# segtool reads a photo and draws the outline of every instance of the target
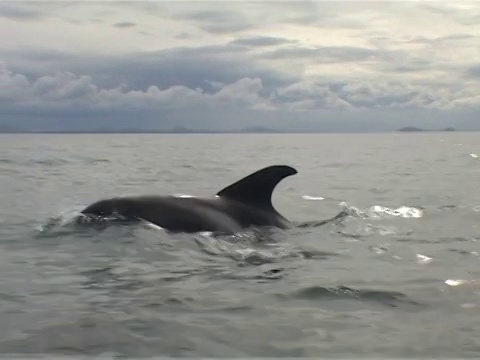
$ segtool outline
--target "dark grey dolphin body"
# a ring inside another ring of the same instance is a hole
[[[183,232],[192,233],[204,231],[233,234],[249,227],[271,226],[283,229],[289,228],[293,225],[275,210],[271,200],[273,191],[279,182],[289,176],[296,174],[297,170],[289,166],[277,165],[264,168],[253,173],[221,190],[215,197],[207,198],[164,196],[153,196],[121,197],[101,200],[89,206],[82,211],[83,215],[105,216],[118,215],[130,220],[145,220],[172,232]],[[317,224],[333,220],[334,218]]]

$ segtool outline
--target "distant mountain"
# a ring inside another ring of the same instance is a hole
[[[399,129],[396,131],[403,132],[418,132],[425,131],[424,129],[416,128],[418,127],[414,127],[408,126],[410,127],[404,127],[400,129]]]
[[[0,124],[0,133],[7,133],[11,134],[20,133],[74,134],[229,134],[271,134],[304,133],[328,133],[328,131],[324,131],[312,129],[308,130],[276,129],[259,126],[246,127],[241,129],[225,130],[199,129],[195,129],[178,126],[168,129],[152,129],[130,128],[99,128],[68,130],[66,129],[36,130],[20,128],[15,126]],[[399,132],[427,132],[436,131],[449,132],[456,131],[452,126],[441,130],[431,130],[410,126],[395,130]]]
[[[281,131],[271,129],[262,127],[253,127],[237,130],[223,130],[195,129],[191,129],[181,126],[174,127],[170,129],[149,129],[127,128],[99,128],[79,130],[47,130],[31,131],[4,125],[5,126],[0,125],[0,133],[40,133],[63,134],[205,134],[238,133],[276,133]]]
[[[454,131],[456,130],[452,127],[448,127],[444,129],[438,130],[431,130],[423,129],[411,126],[407,126],[409,127],[404,127],[400,129],[396,130],[399,132],[415,132],[436,131],[449,132]]]
[[[6,125],[0,125],[0,133],[25,133],[30,131],[28,131],[17,127]]]
[[[249,133],[278,133],[283,132],[278,130],[263,127],[259,126],[255,126],[253,127],[248,127],[241,130],[238,132]]]
[[[34,133],[62,134],[173,134],[206,133],[216,133],[219,131],[207,130],[196,130],[177,127],[172,129],[147,129],[125,128],[121,129],[109,128],[102,128],[79,130],[51,130],[35,131]]]

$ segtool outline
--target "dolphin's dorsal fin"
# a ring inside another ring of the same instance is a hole
[[[259,170],[230,185],[217,193],[217,196],[250,204],[270,210],[274,210],[271,200],[273,192],[278,183],[286,177],[296,174],[297,170],[289,166],[283,165],[274,165]]]

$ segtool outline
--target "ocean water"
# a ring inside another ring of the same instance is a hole
[[[0,135],[0,354],[133,356],[236,357],[480,357],[480,163],[480,133],[443,133],[256,135]],[[235,236],[214,239],[207,234],[170,234],[148,224],[81,229],[71,226],[81,207],[99,199],[117,195],[158,194],[210,195],[255,170],[273,164],[287,164],[296,168],[299,173],[282,181],[274,192],[274,206],[286,217],[295,221],[322,220],[345,210],[349,214],[342,220],[311,229],[273,230],[268,237],[259,237],[249,230]]]

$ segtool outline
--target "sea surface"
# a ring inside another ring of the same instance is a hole
[[[480,133],[440,133],[241,135],[136,135],[132,134],[0,135],[0,355],[61,355],[205,357],[464,357],[480,357],[480,157]],[[271,164],[285,164],[295,167],[299,173],[282,181],[274,192],[274,206],[291,221],[313,221],[329,218],[345,210],[349,216],[320,227],[305,229],[273,230],[264,238],[252,229],[235,236],[215,238],[206,233],[171,235],[148,223],[80,229],[72,224],[82,207],[100,199],[120,195],[158,194],[211,195],[250,173]]]

